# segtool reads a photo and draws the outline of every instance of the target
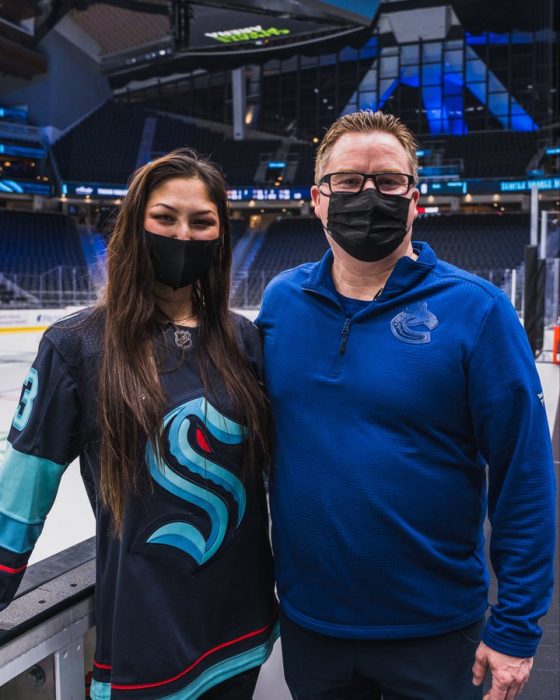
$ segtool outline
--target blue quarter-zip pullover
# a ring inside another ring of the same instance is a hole
[[[265,377],[275,417],[277,448],[271,502],[279,598],[286,614],[301,626],[326,635],[354,638],[393,639],[436,635],[464,627],[484,616],[487,606],[488,575],[485,560],[483,527],[487,508],[493,528],[491,554],[499,585],[499,603],[493,607],[483,640],[494,649],[515,656],[533,656],[541,634],[537,619],[545,613],[551,599],[554,542],[554,482],[550,441],[540,383],[526,335],[509,300],[497,287],[439,260],[427,244],[415,243],[418,259],[400,258],[378,299],[347,317],[331,276],[332,254],[329,250],[319,263],[307,264],[280,274],[268,286],[257,322],[264,337]]]

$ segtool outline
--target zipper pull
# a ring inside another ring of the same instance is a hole
[[[346,318],[342,330],[342,340],[339,351],[340,355],[344,354],[350,330],[350,326],[351,318]]]

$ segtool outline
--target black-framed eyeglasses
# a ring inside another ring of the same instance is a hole
[[[334,193],[349,194],[356,194],[362,191],[366,181],[371,178],[378,192],[387,195],[406,195],[415,182],[413,175],[389,172],[371,173],[347,172],[328,173],[320,179],[318,186],[320,191],[323,195],[328,196]]]

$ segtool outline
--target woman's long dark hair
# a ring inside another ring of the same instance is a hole
[[[216,205],[220,224],[221,243],[211,268],[192,288],[193,311],[199,318],[201,351],[197,355],[205,391],[212,387],[211,374],[216,370],[249,430],[245,454],[245,466],[252,471],[266,464],[270,457],[271,420],[268,400],[262,388],[250,369],[239,346],[229,309],[231,266],[231,249],[226,191],[223,177],[215,166],[189,149],[178,149],[142,167],[132,176],[128,192],[117,217],[109,243],[107,260],[108,282],[99,310],[105,315],[103,354],[99,378],[98,412],[101,435],[100,459],[101,465],[100,487],[102,501],[112,514],[116,535],[122,532],[124,508],[128,494],[137,493],[143,461],[142,456],[146,440],[152,441],[158,455],[163,453],[161,430],[166,400],[159,380],[155,341],[157,329],[154,289],[154,273],[144,230],[144,214],[150,192],[170,178],[194,178],[204,182],[210,200]]]

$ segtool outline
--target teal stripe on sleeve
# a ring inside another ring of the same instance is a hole
[[[111,688],[110,683],[104,683],[97,681],[94,678],[91,683],[90,690],[90,694],[91,700],[110,700],[111,694]]]
[[[54,501],[62,475],[68,465],[62,465],[49,460],[20,452],[8,442],[3,462],[0,466],[0,513],[22,523],[30,525],[42,524]]]
[[[33,548],[43,528],[43,520],[39,523],[33,524],[25,523],[14,519],[0,512],[0,547],[19,554],[30,552]]]

